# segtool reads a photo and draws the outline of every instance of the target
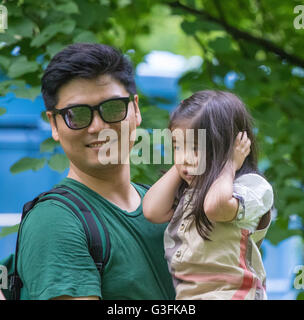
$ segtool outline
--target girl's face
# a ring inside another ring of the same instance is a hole
[[[186,135],[186,131],[191,130],[184,127],[179,126],[179,127],[172,128],[172,134],[174,154],[174,162],[180,176],[184,180],[190,185],[197,173],[198,161],[198,152],[197,143],[194,139],[194,134],[191,138],[191,134]]]

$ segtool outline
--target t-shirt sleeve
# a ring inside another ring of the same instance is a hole
[[[20,237],[18,264],[18,271],[29,298],[36,300],[45,300],[64,295],[75,297],[86,296],[97,296],[101,298],[101,283],[100,276],[88,249],[87,239],[82,225],[78,218],[67,208],[62,204],[56,201],[48,200],[47,201],[39,203],[29,213],[22,225]]]
[[[271,185],[261,176],[257,174],[246,174],[241,176],[234,181],[233,188],[233,196],[239,200],[239,206],[236,218],[235,223],[241,227],[248,229],[253,232],[256,228],[259,222],[261,217],[270,210],[273,204],[273,190]]]

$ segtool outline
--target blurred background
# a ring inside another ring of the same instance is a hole
[[[180,100],[187,97],[197,90],[210,89],[230,90],[242,98],[255,119],[255,132],[259,145],[259,168],[271,183],[275,192],[275,207],[272,225],[262,246],[262,253],[267,275],[267,291],[269,299],[304,299],[304,286],[303,279],[295,286],[296,279],[302,278],[298,267],[304,265],[304,143],[304,52],[304,2],[289,0],[237,0],[233,1],[215,0],[185,0],[181,1],[157,0],[73,0],[46,0],[40,3],[34,0],[0,1],[0,5],[4,5],[8,14],[8,29],[3,22],[4,8],[0,7],[0,261],[15,250],[16,231],[23,205],[41,192],[49,189],[66,176],[69,163],[61,148],[51,137],[50,127],[45,117],[43,101],[40,92],[40,82],[43,71],[52,57],[68,44],[78,42],[94,42],[112,45],[124,52],[134,64],[143,120],[141,127],[146,129],[166,128],[170,113]],[[151,184],[161,175],[161,171],[168,168],[164,165],[132,165],[131,172],[133,181]]]

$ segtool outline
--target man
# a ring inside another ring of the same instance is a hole
[[[98,158],[98,154],[104,142],[98,138],[101,131],[109,128],[117,132],[119,151],[121,146],[121,121],[127,123],[129,128],[128,135],[141,124],[141,119],[132,66],[128,60],[114,48],[98,44],[73,44],[55,55],[45,71],[42,81],[42,92],[52,130],[52,136],[55,141],[59,141],[70,162],[68,177],[59,183],[71,188],[82,195],[97,211],[109,231],[111,244],[110,258],[101,277],[90,254],[83,227],[79,220],[67,206],[55,200],[48,200],[38,203],[28,214],[22,224],[19,245],[18,272],[23,283],[21,291],[21,299],[175,299],[171,280],[164,257],[163,244],[164,225],[155,225],[147,221],[142,214],[141,201],[146,190],[130,181],[130,164],[101,164]]]

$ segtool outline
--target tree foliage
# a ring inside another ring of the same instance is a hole
[[[0,34],[0,69],[8,76],[7,80],[0,82],[0,95],[13,91],[18,96],[34,99],[40,92],[40,82],[43,70],[54,54],[68,44],[78,42],[98,42],[116,46],[128,55],[136,66],[151,49],[170,50],[177,54],[192,55],[200,55],[203,59],[202,66],[183,75],[179,81],[182,91],[182,99],[195,91],[207,88],[229,89],[240,96],[248,106],[254,117],[257,137],[260,147],[259,166],[274,187],[277,216],[268,236],[274,244],[294,234],[303,235],[303,225],[293,230],[288,229],[291,216],[304,217],[304,143],[304,116],[303,111],[304,91],[303,80],[304,74],[303,29],[295,30],[293,23],[295,18],[294,9],[301,1],[255,0],[239,0],[235,1],[213,0],[183,0],[177,1],[161,0],[73,0],[47,0],[39,2],[33,0],[3,1],[8,10],[9,16],[8,30]],[[167,127],[168,113],[162,110],[156,111],[147,98],[142,100],[141,105],[145,128],[153,128],[157,122],[159,128]],[[158,177],[162,166],[142,166],[131,167],[134,180],[151,183]],[[54,170],[61,170],[66,164],[64,157],[56,154],[56,146],[49,140],[42,144],[41,151],[51,153],[48,163]],[[31,162],[37,170],[46,162],[23,160],[11,168],[14,172],[29,168]],[[0,115],[4,113],[4,109],[0,107]]]

